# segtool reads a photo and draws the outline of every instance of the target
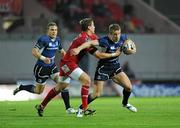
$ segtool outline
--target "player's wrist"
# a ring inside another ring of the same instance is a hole
[[[39,59],[44,61],[46,58],[45,56],[41,55]]]

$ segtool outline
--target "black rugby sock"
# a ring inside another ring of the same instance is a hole
[[[89,94],[88,97],[88,104],[89,104],[97,98],[98,97],[92,98],[91,94]],[[82,106],[82,103],[79,107],[80,109],[84,108]]]
[[[123,105],[127,105],[129,97],[131,93],[132,92],[126,91],[124,88],[123,93],[123,99],[122,103]]]
[[[69,95],[69,91],[70,90],[66,89],[61,92],[61,96],[64,102],[65,106],[66,109],[70,108],[70,104]]]

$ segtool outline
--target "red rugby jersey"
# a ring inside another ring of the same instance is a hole
[[[78,63],[82,58],[85,54],[86,53],[90,51],[91,49],[89,48],[82,50],[79,54],[75,56],[71,56],[70,53],[71,49],[79,47],[80,45],[86,42],[91,40],[95,40],[99,38],[98,37],[96,34],[89,35],[85,32],[82,32],[72,41],[70,46],[66,53],[67,54],[63,57],[63,61],[72,61],[78,64]]]

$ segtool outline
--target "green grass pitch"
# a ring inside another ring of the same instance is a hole
[[[96,114],[92,116],[88,116],[81,118],[77,118],[74,114],[69,115],[65,113],[64,105],[62,99],[60,101],[59,99],[53,100],[49,103],[44,113],[44,117],[38,117],[34,107],[37,104],[41,101],[16,101],[12,102],[8,101],[0,102],[0,128],[180,128],[180,97],[175,97],[141,98],[130,98],[130,103],[137,107],[138,111],[137,113],[133,113],[126,109],[121,106],[121,99],[118,97],[101,97],[91,104],[89,107],[96,110]],[[71,98],[71,105],[75,108],[77,108],[81,101],[80,98]]]

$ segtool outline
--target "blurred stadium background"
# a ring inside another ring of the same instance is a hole
[[[31,54],[31,50],[37,37],[44,33],[45,27],[48,21],[54,21],[59,24],[60,29],[59,34],[63,40],[63,47],[67,49],[71,41],[77,34],[81,30],[77,23],[81,18],[90,17],[94,17],[96,28],[96,33],[100,36],[106,34],[108,25],[115,22],[120,24],[122,28],[122,32],[127,33],[132,40],[134,40],[137,46],[137,54],[130,56],[123,55],[119,58],[122,65],[128,62],[129,66],[132,71],[129,75],[133,84],[133,96],[142,97],[173,96],[180,96],[180,49],[180,8],[179,10],[180,0],[96,0],[0,0],[0,70],[0,100],[26,100],[40,98],[44,97],[48,90],[54,86],[53,81],[48,81],[45,92],[39,96],[27,93],[28,92],[21,92],[15,96],[12,95],[12,90],[16,87],[19,82],[27,83],[30,82],[34,82],[33,71],[33,67],[36,61]],[[82,68],[88,72],[92,79],[96,66],[97,59],[91,56],[87,55],[81,63]],[[122,89],[114,85],[111,81],[107,81],[105,86],[103,96],[114,96],[121,95],[121,91]],[[72,81],[70,89],[71,96],[79,96],[80,88],[79,83]],[[57,64],[60,58],[58,55],[56,58]]]

